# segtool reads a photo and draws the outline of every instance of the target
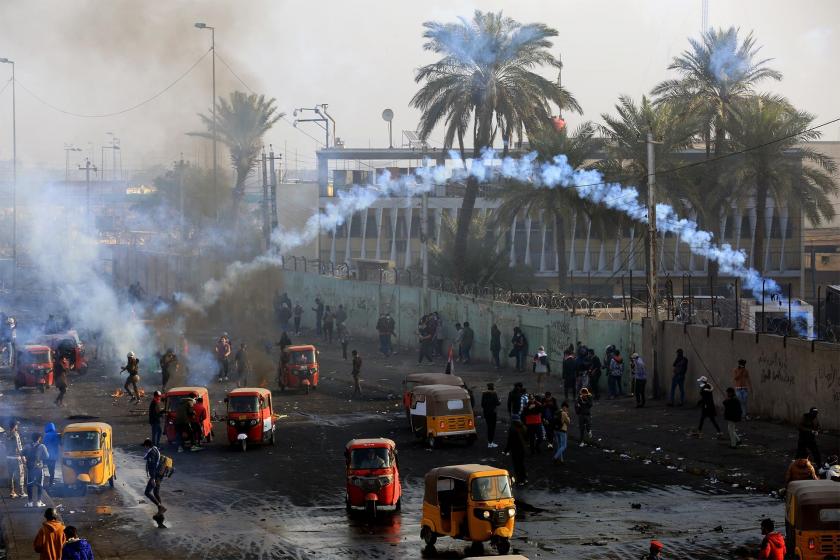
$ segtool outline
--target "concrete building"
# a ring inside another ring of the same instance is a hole
[[[840,284],[840,191],[832,196],[832,202],[837,215],[834,219],[815,224],[807,219],[804,234],[803,276],[805,280],[804,285],[805,297],[815,301],[817,297],[819,286]],[[811,144],[815,149],[832,158],[840,165],[840,141],[819,141]],[[840,185],[840,171],[835,176],[838,185]],[[824,288],[821,293],[825,294]]]
[[[566,235],[566,252],[571,288],[576,293],[607,295],[621,293],[622,276],[627,290],[630,276],[635,277],[634,296],[644,299],[645,249],[645,227],[640,224],[618,224],[603,233],[593,226],[585,215],[571,217]],[[405,269],[417,265],[420,254],[420,198],[386,197],[375,201],[369,209],[357,213],[335,232],[321,231],[318,253],[322,261],[352,265],[355,259],[383,259],[393,261],[398,268]],[[393,174],[409,172],[421,164],[424,157],[440,163],[448,161],[446,154],[440,150],[331,148],[317,152],[320,190],[319,206],[322,210],[343,190],[354,184],[371,184],[377,174],[387,170]],[[763,248],[768,276],[784,285],[793,284],[793,293],[798,294],[802,284],[802,240],[801,213],[792,200],[789,206],[768,208],[764,223],[766,242]],[[554,245],[553,224],[523,213],[514,218],[507,228],[506,243],[510,266],[530,266],[536,274],[535,288],[557,286],[558,256]],[[662,233],[658,246],[660,275],[673,277],[675,291],[680,294],[683,278],[691,277],[693,294],[710,294],[708,259],[693,255],[688,246],[671,235]],[[733,208],[718,225],[723,234],[720,241],[747,252],[752,263],[757,222],[755,209],[748,202],[743,209]],[[429,237],[438,242],[444,217],[456,220],[462,202],[463,186],[449,184],[439,187],[429,196]],[[476,213],[491,214],[500,202],[494,195],[503,185],[491,184],[483,187],[476,204]],[[716,280],[716,292],[725,294],[735,279],[722,277]],[[688,159],[705,157],[703,151],[687,153]]]

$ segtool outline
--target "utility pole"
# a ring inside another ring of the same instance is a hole
[[[428,192],[424,191],[422,195],[421,224],[421,250],[422,272],[423,314],[429,313],[431,305],[430,298],[428,280]]]
[[[653,376],[653,388],[654,398],[660,398],[660,382],[658,372],[657,356],[658,340],[658,309],[657,302],[658,290],[657,283],[658,273],[656,243],[657,235],[655,185],[655,158],[653,134],[648,130],[646,141],[647,147],[647,167],[648,171],[647,186],[648,237],[647,241],[648,249],[648,267],[647,274],[649,315],[651,328],[652,354],[651,361]]]
[[[270,239],[270,232],[278,226],[277,209],[277,184],[278,172],[275,166],[275,161],[280,162],[282,155],[280,154],[275,155],[273,149],[273,145],[269,145],[270,175],[269,206],[268,208],[270,220],[269,241]]]
[[[262,180],[262,206],[263,232],[265,247],[266,251],[270,245],[270,231],[269,210],[268,191],[269,193],[268,181],[267,158],[264,146],[263,148],[261,158]]]
[[[87,227],[91,229],[91,208],[90,203],[91,199],[90,184],[90,175],[91,171],[96,172],[97,168],[91,164],[90,159],[86,158],[85,167],[79,167],[80,170],[84,170],[86,174],[86,217]]]
[[[71,144],[64,144],[65,158],[65,182],[69,182],[70,155],[70,152],[80,152],[83,150]]]

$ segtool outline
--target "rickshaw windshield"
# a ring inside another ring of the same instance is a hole
[[[504,499],[512,497],[509,477],[504,475],[493,476],[474,478],[471,484],[471,496],[474,501],[487,501]]]
[[[293,365],[300,365],[311,364],[315,362],[314,351],[310,350],[303,351],[293,351],[289,353],[289,363]]]
[[[357,469],[375,469],[386,468],[390,466],[390,458],[388,449],[384,448],[365,448],[363,449],[356,449],[352,450],[350,468]]]
[[[815,530],[840,531],[840,508],[836,507],[836,503],[827,503],[822,505],[815,505],[803,506],[801,509],[801,515],[797,524],[796,530],[812,531]]]
[[[228,409],[230,412],[245,413],[256,413],[259,409],[259,397],[251,395],[253,396],[238,396],[230,397],[228,401]]]
[[[21,361],[22,365],[27,366],[34,365],[32,364],[46,363],[50,362],[49,352],[44,351],[36,352],[27,351],[23,353],[21,357]]]
[[[80,432],[65,432],[62,443],[64,451],[74,452],[77,451],[96,451],[100,449],[101,441],[101,436],[99,432],[93,431],[84,431]]]

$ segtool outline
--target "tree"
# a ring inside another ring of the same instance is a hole
[[[832,176],[838,169],[837,163],[807,143],[821,138],[821,131],[810,129],[815,116],[806,112],[797,110],[784,98],[776,96],[761,96],[739,100],[736,117],[731,123],[730,133],[735,150],[746,150],[733,160],[732,170],[736,186],[736,194],[741,205],[753,202],[756,209],[756,224],[753,255],[753,267],[760,272],[764,272],[765,221],[768,199],[773,198],[776,207],[798,203],[807,218],[817,224],[836,215],[830,196],[838,192],[838,185]]]
[[[700,40],[689,39],[690,48],[674,59],[667,69],[677,71],[681,78],[667,80],[654,87],[652,93],[659,97],[658,101],[676,105],[682,112],[697,115],[700,120],[700,130],[709,156],[713,143],[715,156],[725,152],[727,125],[734,115],[738,100],[754,95],[754,86],[764,79],[781,80],[782,73],[767,67],[768,59],[756,60],[760,50],[751,32],[739,43],[739,29],[732,27],[728,29],[711,29],[702,33]]]
[[[230,93],[229,100],[220,96],[216,104],[216,120],[217,140],[225,144],[229,149],[231,162],[235,172],[235,185],[233,191],[231,214],[235,224],[238,220],[240,204],[244,195],[245,182],[255,163],[262,147],[262,136],[285,114],[277,112],[274,98],[266,99],[264,95],[249,94],[239,91]],[[207,128],[208,132],[191,132],[190,135],[213,139],[213,117],[199,113],[199,117]]]
[[[453,147],[456,141],[462,157],[466,159],[464,139],[472,123],[473,158],[480,156],[482,150],[492,146],[497,135],[501,137],[506,153],[514,136],[519,139],[549,123],[552,111],[552,103],[561,109],[582,110],[572,95],[558,84],[534,72],[544,66],[559,68],[561,63],[547,50],[553,45],[549,39],[558,35],[557,31],[542,24],[522,24],[499,13],[487,13],[476,10],[471,21],[464,18],[455,23],[424,22],[424,49],[441,56],[439,60],[418,69],[415,81],[424,84],[411,100],[411,104],[422,111],[419,127],[420,136],[425,140],[441,122],[444,126],[444,150]],[[477,179],[470,177],[467,181],[453,250],[456,261],[462,261],[466,256],[469,230],[479,186]]]
[[[513,182],[500,191],[501,203],[495,214],[501,226],[505,227],[512,222],[513,218],[523,211],[539,220],[548,220],[552,225],[559,262],[558,279],[560,291],[565,291],[568,286],[568,277],[569,267],[566,258],[565,226],[566,220],[573,212],[581,216],[585,215],[596,222],[609,213],[602,207],[578,197],[574,189],[558,187],[538,186],[529,183]],[[565,128],[559,131],[547,126],[531,136],[531,147],[536,150],[540,162],[550,161],[557,154],[566,155],[570,166],[575,169],[583,168],[596,157],[599,143],[595,136],[595,126],[588,122],[580,125],[570,136]]]

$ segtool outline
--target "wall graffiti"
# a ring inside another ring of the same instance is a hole
[[[790,385],[794,385],[795,379],[795,375],[789,371],[786,358],[778,352],[773,352],[772,355],[761,354],[758,359],[760,375],[760,379],[762,383],[780,383]]]

